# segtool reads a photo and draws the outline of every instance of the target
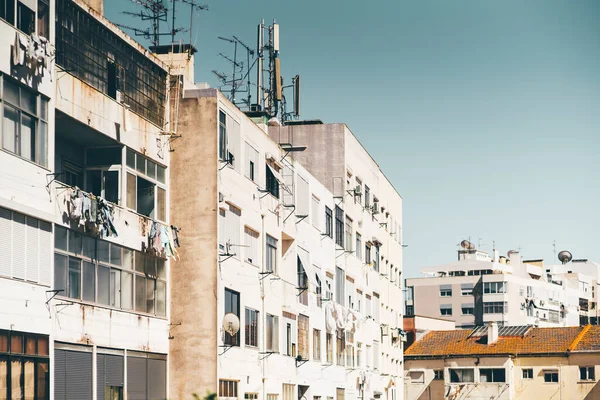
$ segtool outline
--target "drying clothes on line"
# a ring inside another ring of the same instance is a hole
[[[113,222],[114,205],[108,202],[104,199],[85,192],[76,187],[68,189],[67,208],[69,219],[74,222],[80,227],[91,230],[95,230],[100,237],[119,236]]]
[[[165,257],[177,259],[178,257],[178,253],[175,247],[180,247],[178,233],[180,228],[173,226],[169,226],[163,225],[158,222],[149,220],[148,223],[150,226],[148,238],[148,248],[152,250],[157,255],[164,255]]]

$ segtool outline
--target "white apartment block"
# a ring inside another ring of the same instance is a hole
[[[170,156],[167,137],[161,135],[167,123],[167,67],[103,17],[101,2],[95,1],[96,11],[80,0],[8,0],[0,2],[0,143],[0,228],[5,236],[0,247],[0,399],[167,399],[168,310],[169,264],[160,241],[147,243],[151,227],[171,233],[168,201]]]
[[[181,398],[189,393],[216,392],[220,398],[275,400],[320,399],[402,399],[402,325],[401,278],[402,265],[400,238],[402,200],[365,150],[355,139],[348,147],[329,147],[328,151],[348,154],[348,165],[342,168],[339,191],[334,192],[312,174],[299,160],[299,154],[312,151],[292,143],[275,142],[267,133],[269,117],[263,112],[243,113],[218,90],[194,88],[187,75],[184,80],[178,124],[183,137],[173,142],[171,185],[172,217],[180,221],[186,238],[176,269],[171,269],[173,285],[187,290],[173,291],[170,368],[179,372],[170,376],[171,396]],[[232,336],[222,322],[232,314],[239,320],[240,330]],[[364,186],[357,190],[359,175],[370,188],[370,195],[365,195]],[[394,223],[385,224],[393,216]]]
[[[457,262],[421,269],[427,277],[406,279],[405,283],[407,290],[405,302],[407,315],[420,315],[455,321],[457,328],[470,328],[493,322],[503,325],[532,325],[541,327],[574,326],[597,322],[597,275],[597,264],[574,261],[564,265],[544,267],[543,260],[523,260],[519,252],[511,251],[504,257],[499,257],[496,251],[493,256],[475,249],[460,249]]]

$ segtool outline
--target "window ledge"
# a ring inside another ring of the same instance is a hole
[[[590,384],[598,382],[595,380],[591,380],[591,379],[589,380],[578,380],[578,382],[576,383],[583,384]]]
[[[97,303],[93,303],[89,302],[79,299],[70,298],[62,295],[58,295],[53,298],[55,299],[69,302],[86,306],[93,307],[115,311],[141,316],[154,318],[167,321],[169,317],[165,316],[157,316],[159,315],[145,313],[132,310],[128,310],[109,306]]]
[[[0,147],[0,151],[1,151],[8,154],[13,156],[22,161],[26,162],[42,169],[50,173],[52,172],[49,167],[46,167],[36,162],[23,157],[9,150],[2,147]],[[2,20],[1,17],[0,20]]]

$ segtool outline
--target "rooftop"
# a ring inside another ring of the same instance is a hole
[[[491,344],[487,344],[487,336],[484,332],[485,328],[479,327],[472,330],[431,331],[421,339],[405,350],[405,359],[475,356],[526,355],[556,354],[583,351],[600,351],[600,326],[587,325],[583,327],[563,327],[549,328],[521,327],[500,327],[497,341]]]

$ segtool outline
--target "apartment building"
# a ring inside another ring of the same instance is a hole
[[[0,105],[3,121],[0,127],[0,227],[4,235],[0,252],[0,398],[22,399],[167,399],[167,387],[169,256],[175,254],[169,239],[174,239],[169,216],[169,141],[164,129],[168,122],[167,67],[102,16],[102,1],[88,3],[78,0],[7,0],[0,3]]]
[[[361,146],[361,159],[353,159],[353,173],[363,175],[374,190],[365,198],[355,184],[342,187],[343,191],[334,192],[299,161],[298,156],[310,149],[274,140],[268,134],[270,125],[280,123],[262,111],[243,113],[218,90],[194,85],[189,65],[177,69],[181,75],[170,85],[174,88],[180,87],[181,98],[172,100],[172,109],[179,108],[177,124],[181,137],[173,141],[171,159],[171,216],[185,233],[185,244],[179,251],[180,259],[171,271],[171,282],[175,290],[171,293],[170,366],[170,393],[174,399],[213,391],[221,398],[277,400],[309,399],[402,398],[402,380],[401,301],[399,297],[402,265],[400,247],[401,199],[390,184],[374,181],[382,173]],[[167,52],[160,57],[169,65],[181,61],[178,55]],[[386,212],[394,216],[394,230],[383,225]],[[374,192],[385,209],[373,208]],[[348,170],[343,170],[344,185]]]
[[[534,325],[540,327],[586,325],[597,312],[596,290],[592,290],[597,284],[597,278],[588,274],[588,269],[572,270],[573,262],[563,265],[550,268],[544,267],[543,260],[523,260],[518,251],[509,251],[506,257],[500,257],[496,251],[492,256],[480,250],[464,248],[458,251],[458,260],[452,263],[421,269],[422,273],[428,276],[420,278],[408,278],[405,283],[407,290],[405,302],[407,315],[421,315],[455,321],[457,328],[467,329],[493,322],[503,325]]]
[[[529,326],[509,326],[499,327],[493,323],[486,327],[479,327],[472,330],[431,331],[405,351],[405,388],[407,400],[464,399],[492,399],[502,400],[539,398],[546,399],[592,400],[600,398],[599,367],[600,349],[600,326],[537,328]]]

